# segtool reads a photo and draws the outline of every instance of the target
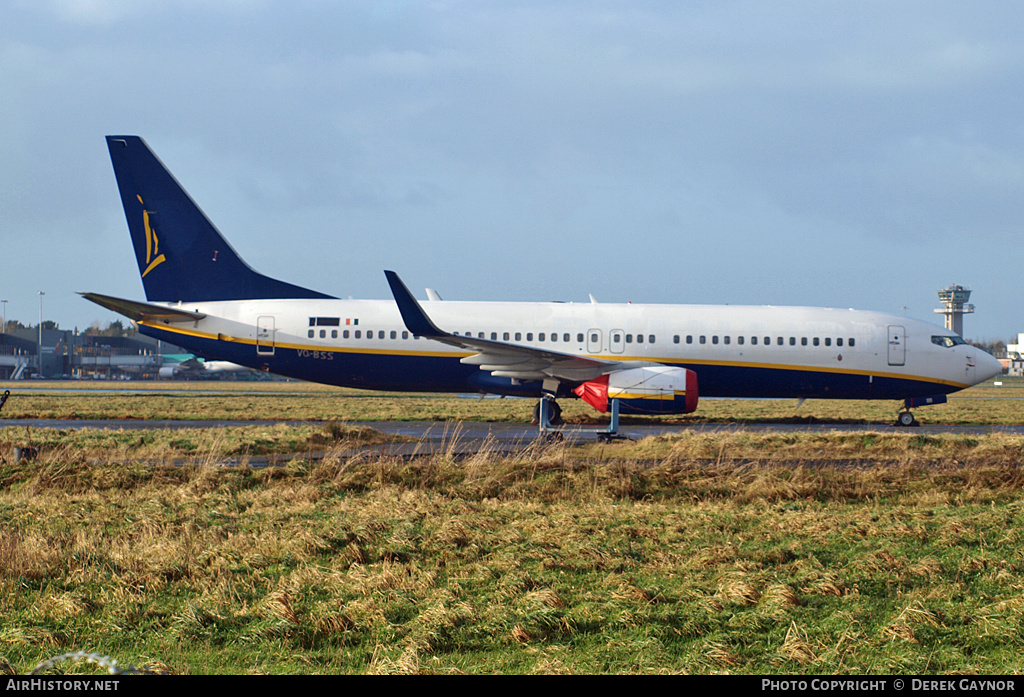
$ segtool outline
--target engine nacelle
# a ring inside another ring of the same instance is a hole
[[[608,412],[611,399],[618,399],[620,413],[643,414],[683,414],[695,411],[698,404],[698,386],[696,372],[687,369],[664,366],[648,366],[617,371],[583,383],[574,390],[577,395],[600,412]]]

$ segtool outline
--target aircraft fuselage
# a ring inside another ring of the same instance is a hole
[[[951,393],[993,376],[1001,367],[995,359],[934,324],[876,312],[807,307],[436,301],[423,304],[433,320],[453,333],[588,357],[627,362],[653,363],[689,368],[699,374],[701,397],[900,399]],[[288,299],[165,304],[207,315],[191,323],[142,322],[141,332],[175,343],[208,359],[224,360],[286,376],[342,386],[379,390],[486,393],[537,397],[541,392],[540,381],[497,377],[461,361],[474,353],[410,335],[393,301]]]

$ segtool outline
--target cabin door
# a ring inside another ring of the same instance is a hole
[[[890,325],[888,328],[888,364],[891,366],[901,366],[905,365],[905,357],[906,353],[905,340],[905,327],[898,325]]]
[[[259,316],[257,322],[256,349],[258,355],[265,356],[273,356],[275,349],[275,320],[274,316]]]
[[[624,352],[625,345],[624,340],[625,332],[620,329],[613,329],[608,333],[609,343],[609,352],[616,354],[620,354]]]

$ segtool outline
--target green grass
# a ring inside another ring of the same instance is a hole
[[[488,451],[460,461],[445,454],[408,461],[342,453],[347,439],[331,436],[328,457],[312,463],[301,457],[278,469],[212,466],[224,449],[222,433],[198,429],[188,434],[190,462],[177,467],[159,464],[161,444],[128,441],[96,444],[83,434],[63,433],[64,448],[44,448],[38,461],[13,467],[7,446],[0,488],[0,656],[18,673],[53,655],[81,649],[176,673],[736,673],[748,674],[1013,673],[1021,670],[1024,616],[1021,436],[922,436],[914,433],[684,434],[610,446],[538,446],[510,456]],[[326,428],[287,435],[292,427],[278,426],[280,448],[332,435]],[[238,434],[239,444],[268,435],[255,431]],[[157,462],[125,466],[143,454]]]
[[[0,390],[11,389],[11,396],[0,415],[0,421],[23,419],[119,419],[391,421],[449,421],[530,422],[535,402],[529,399],[478,399],[447,395],[368,392],[299,382],[35,382],[0,383]],[[695,414],[643,419],[624,417],[623,424],[657,421],[680,424],[713,422],[856,423],[891,425],[903,404],[897,401],[835,400],[809,400],[799,405],[795,399],[765,400],[702,399]],[[918,420],[924,424],[1024,425],[1024,380],[1004,377],[998,387],[992,381],[951,395],[949,403],[915,410]],[[606,423],[608,419],[577,399],[560,399],[566,422],[582,424]]]

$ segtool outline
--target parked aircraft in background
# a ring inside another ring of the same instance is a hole
[[[159,377],[167,379],[174,378],[178,379],[208,376],[215,374],[227,372],[239,372],[251,370],[243,366],[226,361],[206,360],[190,354],[167,354],[162,356],[162,364],[159,370]]]
[[[946,401],[944,396],[988,379],[1002,370],[999,362],[941,326],[878,312],[806,307],[444,301],[431,290],[429,303],[419,304],[395,272],[385,271],[393,297],[387,300],[347,300],[264,276],[246,265],[139,136],[106,137],[147,300],[142,302],[85,292],[84,297],[132,319],[144,334],[173,343],[209,360],[225,361],[303,380],[366,389],[424,392],[483,393],[538,398],[542,429],[558,421],[557,398],[579,397],[602,412],[613,411],[613,436],[618,413],[675,414],[695,411],[699,395],[725,397],[864,399],[904,400],[899,423],[913,424],[912,406]]]

